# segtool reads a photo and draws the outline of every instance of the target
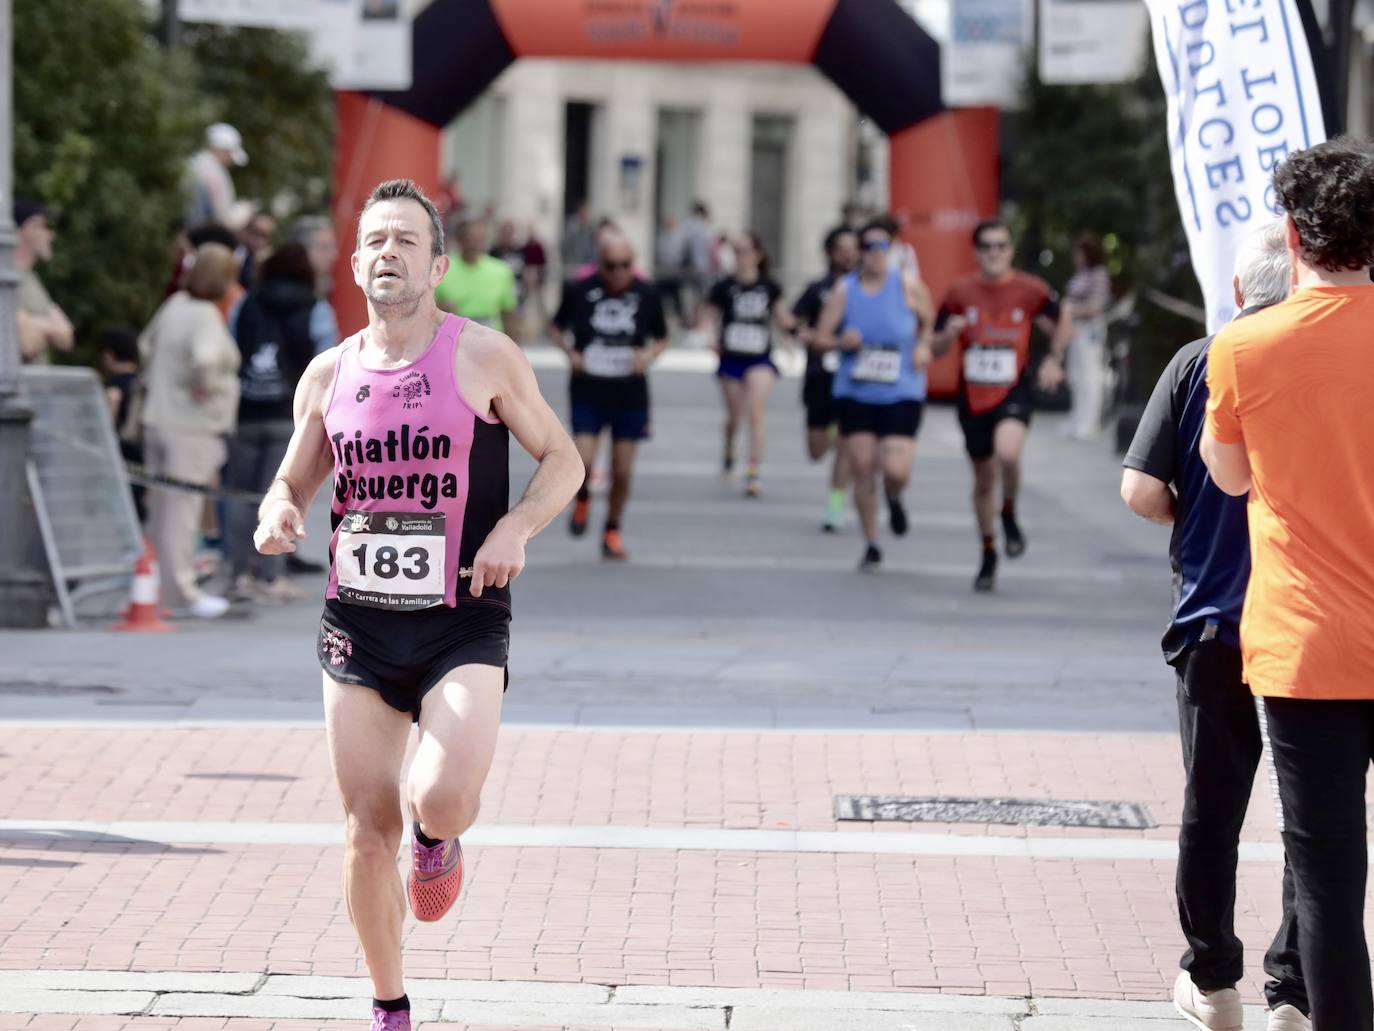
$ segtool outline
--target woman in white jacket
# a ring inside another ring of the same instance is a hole
[[[143,406],[144,448],[149,472],[200,485],[209,485],[226,458],[226,437],[235,427],[239,396],[239,351],[217,306],[238,278],[238,264],[232,252],[221,244],[203,244],[197,251],[183,287],[162,304],[139,341],[145,373],[146,395]],[[215,619],[229,609],[226,599],[203,593],[197,585],[194,559],[204,498],[189,491],[154,489],[149,491],[148,533],[156,552],[161,575],[161,602],[176,614]]]
[[[1099,433],[1104,399],[1106,368],[1105,348],[1107,332],[1106,312],[1111,302],[1111,282],[1105,263],[1102,241],[1095,232],[1083,232],[1074,240],[1073,257],[1076,270],[1067,285],[1064,306],[1072,321],[1072,334],[1069,348],[1067,372],[1072,404],[1065,432],[1079,439],[1090,439]]]

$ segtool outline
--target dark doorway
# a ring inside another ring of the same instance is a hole
[[[568,215],[575,211],[580,204],[591,199],[591,168],[593,127],[595,115],[595,105],[583,102],[570,102],[566,104],[565,119],[564,215]]]

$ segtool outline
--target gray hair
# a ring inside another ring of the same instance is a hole
[[[305,215],[297,217],[292,223],[288,235],[289,242],[299,243],[308,247],[313,241],[316,235],[322,231],[332,229],[333,225],[332,221],[329,217],[321,215]]]
[[[431,254],[433,258],[439,258],[445,254],[445,244],[443,223],[435,205],[412,179],[391,179],[378,184],[370,194],[359,215],[357,248],[361,246],[361,218],[374,205],[383,201],[404,199],[414,201],[424,208],[429,219],[432,238]]]
[[[1264,307],[1286,300],[1291,290],[1291,271],[1287,248],[1286,221],[1279,219],[1260,226],[1244,238],[1237,251],[1235,271],[1244,305],[1248,307]]]

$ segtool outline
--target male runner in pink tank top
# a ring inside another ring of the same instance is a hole
[[[410,1018],[402,971],[401,936],[406,894],[418,920],[436,921],[454,904],[462,882],[462,857],[457,838],[474,822],[496,743],[508,656],[511,581],[524,569],[525,543],[563,510],[582,482],[583,468],[573,443],[540,393],[532,370],[518,347],[503,334],[438,310],[433,292],[447,270],[442,225],[434,206],[411,180],[392,180],[376,186],[362,210],[352,263],[356,282],[368,297],[369,326],[313,360],[302,379],[294,402],[295,430],[282,465],[260,508],[256,545],[265,554],[290,553],[305,535],[304,514],[322,483],[332,482],[330,572],[317,648],[323,676],[326,728],[335,776],[346,813],[345,895],[374,986],[372,1031],[410,1031]],[[414,838],[407,892],[403,892],[394,863],[405,823],[397,801],[411,721],[419,723],[419,742],[406,787]],[[539,465],[520,503],[508,507],[508,435],[513,434]]]

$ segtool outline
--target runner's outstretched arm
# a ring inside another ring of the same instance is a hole
[[[320,486],[330,475],[335,463],[324,428],[323,416],[326,402],[333,385],[338,354],[336,348],[320,354],[311,361],[297,388],[294,401],[295,428],[283,461],[259,508],[259,525],[253,539],[257,550],[264,554],[282,554],[296,551],[296,541],[305,537],[304,515]]]

